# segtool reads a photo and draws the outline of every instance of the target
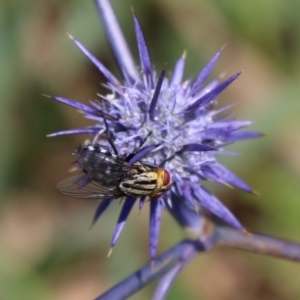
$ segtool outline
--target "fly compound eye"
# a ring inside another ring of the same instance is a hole
[[[163,170],[163,184],[162,186],[167,189],[170,186],[171,182],[171,177],[170,173],[166,170]]]
[[[159,168],[159,169],[156,170],[157,174],[157,186],[158,192],[162,192],[166,191],[169,187],[171,183],[171,176],[169,172],[167,170]]]
[[[151,199],[155,199],[157,198],[165,192],[167,191],[171,184],[171,178],[170,173],[166,170],[159,168],[155,170],[157,175],[156,187],[153,191],[149,196]]]

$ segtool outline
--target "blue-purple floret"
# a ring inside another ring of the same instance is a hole
[[[216,158],[218,154],[225,153],[222,148],[237,141],[256,138],[261,135],[256,132],[240,131],[245,127],[249,126],[252,122],[232,120],[223,115],[232,105],[213,111],[217,98],[241,73],[236,74],[223,81],[218,78],[206,83],[221,54],[222,49],[216,53],[198,75],[195,81],[183,80],[186,54],[182,55],[176,63],[170,79],[166,77],[164,68],[158,75],[153,68],[143,34],[138,20],[133,12],[134,24],[140,59],[141,72],[135,65],[118,23],[108,0],[98,0],[96,3],[111,47],[122,76],[122,81],[118,80],[107,68],[78,41],[70,36],[73,41],[107,79],[106,86],[110,92],[106,95],[98,95],[101,100],[91,101],[89,106],[72,100],[60,97],[51,98],[80,110],[86,118],[93,120],[95,124],[91,127],[57,132],[50,136],[70,134],[89,134],[93,141],[110,146],[107,140],[107,131],[104,120],[115,138],[114,142],[122,158],[134,154],[129,163],[132,164],[139,161],[162,167],[170,172],[173,183],[169,191],[150,203],[150,257],[154,259],[157,247],[161,216],[164,206],[168,207],[173,215],[182,226],[199,227],[199,219],[194,218],[194,212],[198,212],[200,208],[209,211],[230,225],[238,229],[243,229],[242,225],[228,209],[213,195],[203,187],[203,181],[210,180],[223,184],[237,187],[249,193],[254,193],[250,186],[218,162]],[[125,200],[110,246],[114,246],[122,230],[136,199],[129,197]],[[113,200],[108,199],[101,202],[95,215],[93,222],[97,220]],[[184,205],[174,205],[178,199],[186,201]],[[193,211],[190,221],[187,211]],[[140,202],[140,209],[144,204],[144,197]]]

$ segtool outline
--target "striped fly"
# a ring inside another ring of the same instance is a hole
[[[147,197],[151,199],[157,198],[162,194],[167,191],[171,184],[171,178],[170,174],[167,170],[149,165],[141,162],[137,162],[131,165],[124,159],[117,155],[113,154],[103,146],[97,144],[93,145],[82,145],[72,154],[79,166],[83,170],[83,174],[77,175],[66,179],[60,182],[57,186],[58,190],[64,195],[77,198],[102,199],[115,199],[128,196],[137,197]]]

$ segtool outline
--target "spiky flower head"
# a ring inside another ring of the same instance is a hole
[[[221,54],[222,49],[214,55],[194,80],[183,80],[186,56],[185,52],[178,60],[170,77],[165,76],[165,69],[158,73],[153,68],[143,34],[138,20],[133,11],[133,19],[140,60],[140,69],[136,66],[108,0],[97,0],[96,4],[105,29],[106,34],[122,76],[122,81],[118,80],[87,48],[77,40],[70,36],[79,49],[85,54],[106,78],[106,87],[110,92],[105,95],[98,95],[99,99],[92,101],[87,105],[63,97],[51,97],[56,100],[80,110],[86,118],[93,120],[94,126],[58,132],[49,136],[56,136],[70,134],[90,134],[93,144],[100,143],[112,149],[107,137],[107,127],[121,158],[131,156],[131,163],[142,161],[168,170],[172,177],[172,187],[157,199],[150,201],[150,226],[149,233],[151,258],[155,257],[157,246],[161,216],[165,205],[175,208],[175,216],[180,214],[181,206],[174,205],[183,198],[189,207],[199,211],[199,207],[210,212],[237,229],[243,229],[242,225],[224,205],[202,185],[203,181],[208,180],[237,187],[249,193],[253,192],[251,187],[217,161],[218,156],[226,145],[242,140],[259,137],[259,133],[240,130],[252,123],[248,121],[230,120],[224,113],[231,105],[214,111],[216,100],[220,93],[232,83],[241,73],[236,74],[223,81],[219,78],[206,82]],[[114,246],[122,230],[128,215],[137,199],[128,197],[124,202],[113,236],[111,246]],[[98,219],[114,199],[104,199],[100,204],[95,214],[94,221]],[[144,203],[144,197],[140,201],[140,208]]]

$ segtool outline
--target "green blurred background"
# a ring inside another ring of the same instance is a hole
[[[71,42],[65,33],[69,32],[81,41],[113,71],[117,71],[108,47],[93,1],[73,0],[64,1],[54,0],[33,1],[0,0],[0,130],[1,134],[0,165],[0,300],[26,299],[65,300],[92,299],[148,261],[148,212],[146,207],[139,216],[138,209],[134,210],[111,257],[106,258],[113,229],[120,209],[117,201],[90,231],[89,227],[97,202],[63,197],[56,191],[55,184],[66,176],[72,161],[70,154],[85,137],[46,138],[46,134],[59,130],[89,125],[76,111],[41,96],[42,93],[69,97],[86,103],[88,99],[94,99],[97,92],[105,92],[100,84],[104,79]],[[143,27],[154,65],[160,70],[167,61],[169,72],[185,48],[188,54],[186,76],[193,78],[209,58],[226,43],[225,51],[213,75],[224,73],[228,76],[240,70],[246,71],[219,99],[221,105],[235,102],[234,114],[235,118],[255,120],[255,124],[250,128],[267,134],[264,138],[232,146],[229,150],[241,152],[243,157],[222,158],[222,162],[247,181],[261,195],[257,197],[213,184],[208,185],[226,204],[249,229],[300,242],[300,30],[300,2],[296,0],[255,0],[249,1],[227,0],[113,0],[113,5],[135,57],[137,53],[130,9],[130,4],[134,7]],[[236,299],[300,299],[300,264],[244,252],[228,248],[220,248],[201,255],[180,274],[167,299],[231,300]],[[184,234],[174,221],[165,213],[162,226],[159,253],[183,238]],[[154,284],[135,295],[132,299],[150,299]]]

